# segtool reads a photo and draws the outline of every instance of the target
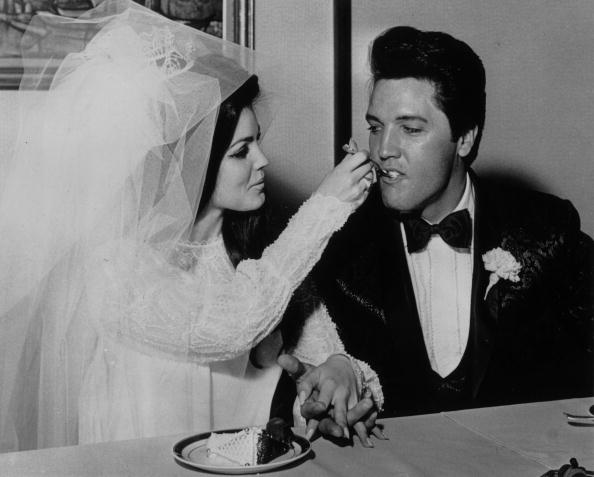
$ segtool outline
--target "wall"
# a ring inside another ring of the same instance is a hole
[[[364,119],[367,97],[368,72],[367,65],[368,45],[376,35],[385,29],[397,25],[409,25],[422,29],[443,30],[467,42],[482,57],[487,73],[487,115],[485,132],[475,168],[479,173],[501,176],[571,200],[581,214],[583,230],[594,236],[593,184],[594,180],[594,44],[594,2],[590,0],[497,0],[378,0],[370,1],[352,0],[353,33],[353,131],[360,144],[367,144],[366,124]]]
[[[584,230],[594,236],[594,208],[591,204],[594,175],[594,50],[594,3],[590,0],[523,0],[519,2],[511,0],[449,0],[445,2],[438,0],[352,0],[353,134],[361,146],[367,143],[366,125],[363,119],[366,104],[367,52],[370,41],[383,29],[399,24],[409,24],[420,28],[444,30],[468,42],[484,60],[488,77],[487,124],[476,168],[479,172],[509,176],[538,189],[551,192],[571,200],[580,212]],[[333,73],[333,2],[326,0],[256,0],[256,49],[278,64],[277,80],[290,78],[277,97],[277,107],[273,112],[273,125],[265,136],[265,146],[272,163],[269,169],[273,199],[294,206],[315,189],[321,179],[331,168],[334,160]],[[0,145],[5,144],[6,130],[10,130],[12,92],[0,91]]]
[[[16,132],[16,125],[13,119],[16,115],[16,91],[0,91],[0,157],[2,157],[9,146],[13,142]]]
[[[268,171],[271,194],[274,200],[293,206],[300,202],[311,193],[334,164],[334,122],[333,118],[334,98],[333,59],[333,2],[326,0],[256,0],[255,5],[255,49],[276,63],[273,89],[273,122],[264,139],[264,148],[271,161]]]

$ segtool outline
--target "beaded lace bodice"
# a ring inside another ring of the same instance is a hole
[[[203,363],[231,359],[247,352],[269,334],[279,324],[292,293],[317,261],[331,234],[343,224],[351,211],[351,206],[332,198],[315,195],[304,204],[275,242],[265,249],[260,260],[244,260],[235,269],[231,264],[221,239],[205,244],[181,243],[169,261],[149,246],[134,250],[119,247],[117,258],[104,259],[99,262],[105,274],[102,286],[107,286],[109,308],[98,316],[100,327],[109,338],[127,342],[149,354],[162,353],[177,359],[190,360]],[[343,349],[337,344],[336,350]]]
[[[204,289],[222,289],[232,283],[235,270],[229,259],[222,237],[218,238],[208,243],[194,243],[188,242],[180,243],[176,258],[182,267],[188,267],[188,271],[204,282]],[[324,361],[332,354],[345,352],[344,347],[337,333],[336,328],[323,304],[306,320],[296,348],[291,350],[292,354],[307,363],[318,365]],[[252,301],[251,297],[246,297],[244,305],[250,307],[248,301]],[[232,334],[234,330],[220,330],[224,334]],[[270,290],[263,289],[259,292],[265,295],[269,294]],[[221,313],[228,313],[222,306]],[[261,311],[266,314],[266,309]]]
[[[333,232],[342,226],[352,211],[350,205],[329,197],[314,195],[300,208],[276,241],[265,249],[260,260],[242,260],[235,269],[228,257],[222,238],[206,244],[180,243],[171,257],[167,258],[150,246],[118,244],[117,251],[97,258],[94,267],[102,271],[100,280],[94,283],[99,287],[90,295],[103,296],[106,304],[95,317],[98,330],[105,338],[125,343],[148,355],[162,355],[168,358],[205,364],[233,359],[248,352],[270,334],[280,322],[292,294],[318,260]],[[346,352],[335,327],[325,307],[321,305],[307,318],[297,345],[291,352],[303,361],[316,366],[333,354]],[[380,383],[375,372],[365,363],[352,359],[360,386],[369,387],[380,407],[383,400]]]

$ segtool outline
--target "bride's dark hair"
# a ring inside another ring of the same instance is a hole
[[[260,90],[257,75],[252,75],[247,81],[222,103],[219,109],[205,181],[198,210],[199,214],[209,201],[215,188],[217,176],[221,162],[230,144],[241,114],[244,109],[252,106],[260,94]],[[266,243],[265,232],[265,225],[267,214],[267,209],[265,205],[255,211],[241,212],[226,210],[223,217],[222,234],[226,249],[234,266],[244,259],[249,258],[259,258]]]
[[[266,201],[263,206],[256,211],[242,212],[226,210],[223,218],[222,233],[227,252],[234,266],[246,258],[259,258],[265,246],[273,240],[278,233],[279,224],[272,223]],[[227,99],[221,104],[215,128],[210,157],[198,213],[205,207],[212,196],[221,162],[230,144],[242,111],[247,107],[252,106],[260,94],[260,90],[257,76],[253,75]],[[280,326],[285,347],[292,349],[297,343],[305,319],[320,305],[310,280],[306,280],[296,291],[289,304]],[[295,396],[294,382],[284,374],[284,378],[275,396],[272,415],[283,416],[288,422],[292,422],[292,406]],[[253,348],[249,358],[256,367],[260,367]]]

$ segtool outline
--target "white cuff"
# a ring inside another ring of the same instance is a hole
[[[362,396],[366,389],[370,391],[373,400],[379,412],[383,410],[384,400],[384,396],[381,384],[377,373],[365,362],[359,360],[346,353],[340,353],[349,358],[356,377],[357,384],[359,395]]]

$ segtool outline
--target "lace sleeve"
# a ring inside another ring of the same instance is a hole
[[[320,304],[312,314],[305,321],[300,338],[291,354],[301,361],[317,366],[321,364],[332,354],[343,354],[349,358],[357,379],[359,393],[362,394],[363,389],[369,389],[376,405],[380,411],[383,407],[384,397],[378,375],[368,364],[353,357],[346,353],[344,346],[338,334],[335,324],[332,320],[324,304]]]
[[[195,276],[180,269],[164,270],[152,263],[134,268],[126,284],[121,284],[119,268],[112,268],[112,275],[107,281],[119,291],[115,310],[103,314],[102,320],[111,336],[132,341],[136,344],[202,362],[206,362],[230,359],[248,351],[272,331],[278,324],[293,292],[320,257],[332,233],[343,225],[352,210],[352,206],[337,199],[316,194],[305,202],[276,241],[266,248],[260,260],[245,260],[239,264],[230,280],[218,283],[205,281],[199,270]]]
[[[323,363],[331,354],[345,354],[345,349],[338,335],[335,324],[331,319],[325,305],[320,304],[304,323],[301,334],[296,346],[290,353],[301,361],[317,366]]]

